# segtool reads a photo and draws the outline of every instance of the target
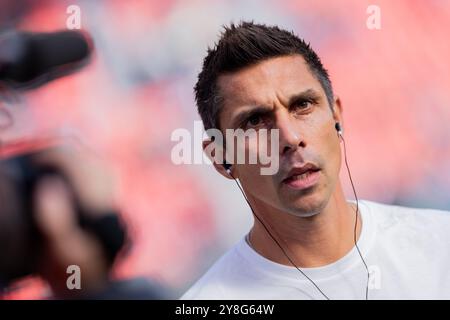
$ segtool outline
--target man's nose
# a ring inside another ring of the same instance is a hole
[[[293,152],[299,147],[304,147],[305,143],[299,127],[295,120],[291,115],[287,113],[283,113],[278,116],[276,122],[276,127],[279,131],[279,142],[280,144],[279,149],[280,155],[284,155],[289,152]]]

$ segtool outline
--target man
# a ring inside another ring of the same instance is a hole
[[[381,204],[369,201],[346,201],[340,180],[343,109],[341,101],[333,95],[330,79],[318,56],[305,42],[290,32],[274,27],[244,22],[226,28],[215,48],[209,50],[195,88],[197,105],[205,128],[270,130],[277,129],[279,133],[279,171],[272,175],[260,175],[260,164],[214,164],[218,172],[226,178],[239,180],[256,219],[249,233],[217,262],[182,298],[190,299],[391,299],[450,298],[450,214],[444,211],[408,208]],[[204,148],[214,142],[204,141]]]

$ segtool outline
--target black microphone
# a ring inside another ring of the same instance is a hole
[[[63,31],[48,33],[37,33],[27,32],[9,31],[0,35],[0,84],[17,89],[27,89],[34,88],[54,79],[73,73],[85,65],[88,61],[93,48],[92,40],[85,32],[75,31]]]

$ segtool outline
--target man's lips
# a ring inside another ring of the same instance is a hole
[[[320,177],[320,168],[310,163],[308,163],[303,166],[299,167],[295,167],[290,170],[287,175],[282,181],[282,183],[287,185],[292,188],[297,189],[303,189],[308,188],[316,184]]]

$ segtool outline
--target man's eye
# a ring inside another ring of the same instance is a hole
[[[297,102],[292,106],[296,109],[301,108],[299,109],[304,109],[308,107],[311,103],[311,101],[307,100],[302,100]]]
[[[260,124],[262,120],[260,116],[258,115],[253,115],[255,116],[251,116],[247,121],[247,125],[254,126],[256,126]]]

